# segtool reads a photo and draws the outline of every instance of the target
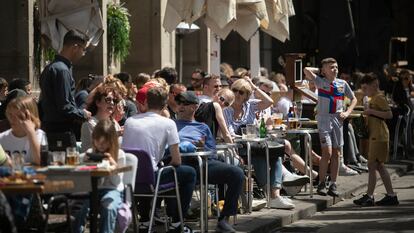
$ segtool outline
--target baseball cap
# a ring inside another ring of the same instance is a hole
[[[179,94],[175,97],[175,101],[180,103],[195,104],[199,104],[199,100],[194,91],[187,91]]]
[[[141,88],[140,88],[136,95],[136,101],[140,103],[140,104],[144,104],[147,97],[147,94],[148,90],[154,87],[158,86],[158,84],[153,82],[148,82]]]

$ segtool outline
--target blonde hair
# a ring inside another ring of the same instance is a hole
[[[118,89],[119,93],[122,94],[123,97],[126,97],[128,92],[127,88],[125,86],[120,79],[116,78],[112,75],[107,75],[104,79],[104,80],[103,84],[106,85],[111,86],[115,89]]]
[[[7,106],[6,110],[6,114],[7,118],[10,118],[10,110],[15,109],[22,113],[24,113],[27,109],[30,113],[30,120],[34,123],[35,127],[35,129],[39,129],[41,125],[39,117],[38,109],[37,104],[34,99],[30,96],[25,96],[21,97],[18,97],[10,101]]]
[[[236,89],[241,90],[247,93],[245,102],[251,95],[253,90],[252,89],[251,85],[246,80],[242,79],[238,79],[232,84],[231,89]]]
[[[223,88],[218,91],[217,96],[225,96],[229,99],[226,101],[228,101],[230,105],[234,102],[235,97],[234,92],[227,88]]]

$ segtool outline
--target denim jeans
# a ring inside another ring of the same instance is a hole
[[[99,190],[100,202],[99,212],[100,216],[99,231],[101,233],[110,233],[114,232],[116,224],[118,209],[121,205],[123,200],[121,191],[116,190],[103,189]],[[89,207],[90,205],[89,200],[85,200],[82,208],[76,216],[74,230],[75,233],[82,233],[86,222],[86,218],[89,211]]]
[[[282,157],[278,156],[279,157],[269,156],[269,164],[271,169],[270,172],[270,184],[271,188],[275,188],[279,189],[281,188],[282,180]],[[266,157],[264,156],[252,156],[252,160],[251,160],[254,167],[255,172],[258,186],[262,188],[266,185],[267,178],[266,167]]]
[[[180,198],[182,210],[184,217],[190,205],[193,191],[195,187],[196,179],[196,173],[195,169],[190,166],[184,165],[179,166],[175,167],[177,175],[179,186]],[[141,216],[141,222],[149,221],[149,214],[151,207],[151,198],[142,197],[138,199],[139,203],[138,210]],[[179,221],[179,215],[177,209],[177,201],[173,198],[166,198],[167,208],[167,215],[173,218],[173,222]],[[166,170],[162,175],[160,181],[161,184],[170,182],[174,181],[174,178],[172,170]],[[158,175],[155,173],[155,177]]]
[[[227,164],[218,160],[210,159],[208,162],[208,180],[210,184],[227,184],[227,190],[225,194],[225,200],[223,210],[220,215],[224,217],[231,216],[237,214],[238,200],[240,193],[241,195],[244,177],[244,173],[242,169],[236,166]]]

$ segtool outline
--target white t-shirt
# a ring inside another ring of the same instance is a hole
[[[124,190],[123,178],[124,174],[123,172],[110,176],[102,178],[101,182],[98,187],[100,189],[115,189],[121,192],[122,191]],[[126,164],[126,158],[125,153],[123,150],[119,149],[118,154],[118,158],[117,162],[118,166],[125,166]],[[93,152],[93,148],[89,148],[85,153],[89,153]]]
[[[128,118],[125,123],[122,146],[123,149],[141,149],[147,152],[152,158],[152,163],[154,171],[158,170],[157,163],[163,158],[166,147],[172,145],[180,143],[176,125],[173,120],[163,117],[156,113],[152,112],[146,112],[148,113],[138,114]]]
[[[12,153],[16,151],[24,155],[25,162],[33,163],[32,153],[32,149],[30,145],[30,143],[27,137],[28,136],[20,137],[13,136],[12,129],[8,129],[10,130],[5,131],[0,134],[0,143],[2,146],[5,152],[11,157]],[[41,143],[42,137],[46,134],[41,129],[37,129],[35,133],[39,143]]]

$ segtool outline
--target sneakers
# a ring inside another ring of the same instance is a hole
[[[345,165],[341,165],[339,168],[339,175],[342,176],[352,176],[360,174],[356,171],[350,168]]]
[[[270,208],[281,209],[291,209],[295,208],[295,205],[289,200],[291,199],[287,200],[286,201],[286,197],[279,196],[275,198],[270,200],[269,206]]]
[[[386,196],[379,201],[375,202],[376,205],[383,206],[390,206],[399,205],[399,203],[398,199],[396,195],[395,196],[385,195]]]
[[[182,233],[180,232],[187,233],[192,233],[193,231],[190,227],[184,224],[183,227],[183,231],[181,231],[181,222],[177,222],[175,223],[171,223],[170,227],[169,228],[168,233]]]
[[[365,193],[362,197],[353,201],[354,204],[362,206],[374,206],[374,198],[372,198],[368,195],[366,194]]]
[[[326,186],[325,182],[322,182],[318,184],[317,189],[317,194],[322,196],[326,196],[327,194]]]
[[[283,177],[283,183],[282,181],[283,186],[302,186],[308,183],[309,183],[309,177],[307,176],[302,176],[295,174],[288,174]]]
[[[216,232],[229,233],[236,232],[236,231],[225,219],[221,219],[223,220],[218,221],[216,228]]]
[[[254,211],[258,211],[264,208],[264,206],[265,208],[267,203],[266,199],[253,199],[252,202],[252,210]]]
[[[334,197],[339,197],[340,193],[337,191],[337,187],[335,183],[332,183],[329,187],[327,194]]]

